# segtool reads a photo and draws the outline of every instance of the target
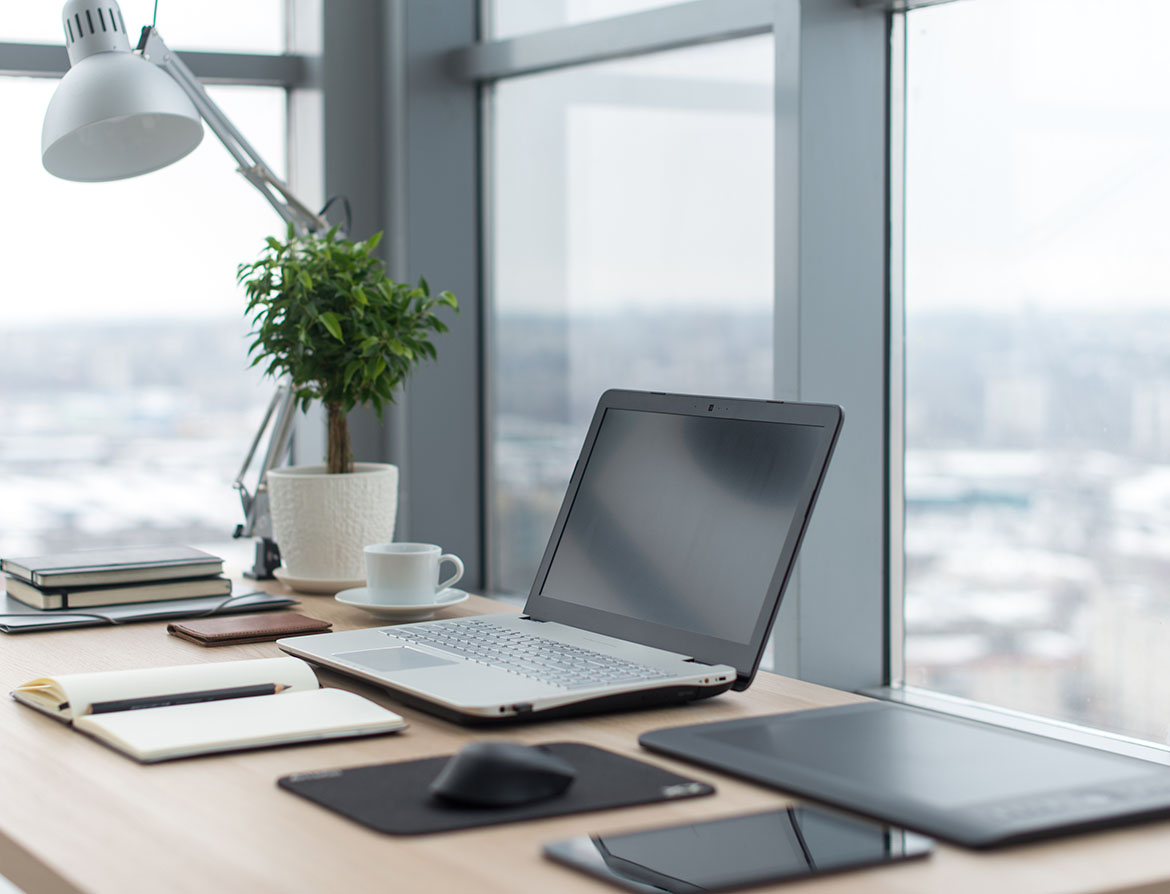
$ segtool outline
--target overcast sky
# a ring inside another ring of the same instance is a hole
[[[907,206],[907,299],[909,313],[944,306],[986,309],[1163,307],[1170,292],[1170,216],[1170,56],[1160,46],[1170,24],[1170,3],[1159,0],[961,0],[910,14]],[[500,111],[518,121],[555,90],[586,90],[563,112],[568,144],[558,150],[547,117],[533,117],[531,129],[500,127],[501,150],[556,153],[562,180],[554,202],[546,194],[551,182],[503,168],[497,192],[507,227],[497,233],[502,307],[618,308],[635,299],[643,307],[768,305],[771,285],[771,123],[767,107],[683,110],[671,104],[671,84],[711,83],[744,87],[743,97],[771,70],[771,39],[755,38],[510,82],[501,90]],[[233,162],[211,133],[188,159],[146,177],[106,184],[76,184],[53,179],[40,166],[40,128],[55,81],[3,78],[0,83],[6,126],[0,146],[2,221],[6,274],[0,302],[8,325],[57,319],[206,316],[239,313],[243,303],[233,275],[281,225],[273,211],[235,171]],[[280,1],[186,4],[162,0],[159,29],[173,48],[278,51],[281,45]],[[274,169],[284,172],[284,101],[279,90],[218,88],[212,94]],[[54,3],[6,4],[0,40],[59,41],[61,9]],[[607,101],[603,90],[588,94],[590,80],[652,84],[647,101]],[[576,19],[655,4],[655,0],[595,0],[572,11]],[[514,32],[545,7],[526,0],[504,0]],[[132,35],[151,16],[151,0],[129,0],[121,6]],[[537,212],[560,214],[566,225],[552,234]],[[533,251],[541,239],[558,241],[559,251]]]
[[[0,234],[5,270],[0,302],[6,326],[72,319],[207,317],[242,313],[243,302],[234,281],[236,263],[252,259],[263,247],[265,234],[281,231],[280,219],[257,191],[237,173],[231,156],[207,129],[201,144],[190,156],[163,170],[129,180],[95,184],[67,182],[50,176],[40,164],[40,138],[45,109],[58,82],[54,79],[0,78],[0,103],[5,121],[0,147],[0,197],[6,212],[0,219]],[[280,0],[249,0],[245,3],[183,3],[161,0],[158,29],[171,48],[279,51],[284,39]],[[286,168],[284,145],[284,95],[279,89],[212,88],[211,94],[270,166],[282,175]],[[0,41],[61,42],[60,3],[6,4],[0,23]],[[128,0],[120,4],[132,45],[153,11],[151,0]]]
[[[1125,308],[1170,307],[1170,214],[1170,57],[1163,46],[1170,26],[1170,4],[1161,0],[962,0],[914,12],[909,18],[909,70],[907,192],[907,311],[952,307],[1004,310],[1030,306],[1049,309],[1072,308],[1112,312]]]

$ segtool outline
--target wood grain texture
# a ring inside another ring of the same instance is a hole
[[[613,832],[779,807],[790,800],[774,791],[644,752],[635,740],[645,730],[857,701],[857,696],[763,673],[746,693],[729,693],[695,705],[485,730],[465,729],[399,705],[382,690],[330,672],[320,672],[322,684],[354,690],[399,712],[411,723],[405,732],[387,736],[190,759],[150,766],[140,765],[65,726],[8,699],[0,700],[0,872],[30,894],[160,892],[445,892],[602,892],[614,889],[542,859],[542,842],[595,832]],[[450,754],[472,739],[528,742],[580,741],[646,760],[717,786],[712,797],[405,839],[379,835],[277,788],[276,778],[291,773]],[[1170,889],[1170,861],[1165,857],[1170,822],[981,854],[941,845],[927,861],[775,887],[775,891],[816,894],[934,892],[1078,892]],[[166,635],[164,621],[111,628],[25,634],[0,638],[0,682],[7,690],[32,677],[48,674],[276,656],[280,651],[271,642],[209,649]],[[326,597],[304,596],[298,612],[331,620],[338,630],[377,625],[367,614]],[[446,615],[483,614],[516,609],[474,596]]]

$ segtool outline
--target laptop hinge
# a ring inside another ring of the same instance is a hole
[[[709,663],[703,662],[692,657],[684,659],[684,663],[692,663],[706,667],[713,667]]]
[[[535,618],[531,616],[525,615],[521,615],[519,620],[524,620],[539,623],[546,623],[546,621],[542,619]]]

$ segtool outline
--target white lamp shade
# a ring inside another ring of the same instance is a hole
[[[55,176],[74,181],[95,182],[122,179],[161,169],[191,152],[201,142],[203,131],[200,116],[189,98],[169,75],[145,59],[125,51],[97,52],[77,61],[64,76],[47,108],[42,131],[42,158],[44,167]]]

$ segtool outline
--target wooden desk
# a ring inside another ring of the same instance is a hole
[[[0,701],[0,872],[30,894],[45,892],[282,892],[429,892],[600,892],[616,890],[541,858],[541,842],[601,831],[617,831],[779,807],[788,802],[781,794],[650,754],[635,744],[639,732],[663,727],[850,702],[856,696],[768,674],[761,674],[750,689],[681,708],[558,721],[489,731],[465,729],[397,705],[381,690],[323,671],[322,682],[356,690],[402,713],[412,724],[404,733],[375,738],[238,753],[143,766],[5,697]],[[586,742],[654,762],[713,783],[719,791],[711,797],[415,838],[397,838],[376,834],[277,788],[276,777],[293,772],[402,760],[451,753],[473,738],[498,738],[534,743],[565,740]],[[777,892],[835,894],[847,892],[1073,892],[1170,890],[1170,822],[981,855],[942,845],[925,861],[777,887]],[[161,622],[124,627],[0,636],[0,685],[4,690],[43,674],[265,657],[281,654],[272,643],[208,649],[168,636]],[[300,610],[333,621],[337,630],[374,625],[370,616],[325,597],[305,596]],[[475,597],[449,614],[479,614],[511,610],[500,604]]]

